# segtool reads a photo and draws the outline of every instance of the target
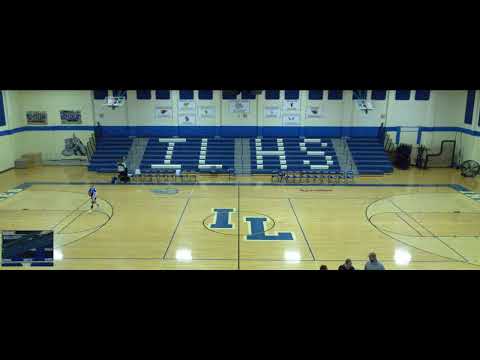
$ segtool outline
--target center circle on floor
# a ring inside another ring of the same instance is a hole
[[[238,236],[257,235],[257,233],[240,233],[239,235],[238,228],[240,226],[238,223],[238,219],[240,219],[240,224],[243,223],[248,227],[249,226],[245,219],[245,218],[250,217],[259,217],[266,218],[265,227],[265,231],[262,233],[267,233],[275,228],[276,223],[274,219],[268,215],[261,213],[257,212],[245,211],[240,211],[240,215],[236,211],[231,215],[230,222],[231,226],[232,224],[232,229],[216,229],[211,227],[215,218],[215,214],[212,214],[203,219],[203,224],[204,228],[210,231],[224,235],[233,236]]]

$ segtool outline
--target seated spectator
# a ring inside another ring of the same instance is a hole
[[[347,258],[345,261],[345,263],[339,266],[338,270],[355,270],[355,268],[353,267],[351,259]]]
[[[320,268],[320,270],[328,270],[327,266],[325,265],[321,265]]]
[[[384,265],[380,262],[377,259],[376,254],[375,252],[371,252],[368,256],[369,257],[369,261],[366,262],[365,266],[365,270],[385,270]]]

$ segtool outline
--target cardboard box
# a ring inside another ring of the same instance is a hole
[[[15,161],[15,168],[20,169],[25,169],[30,168],[34,166],[34,162],[33,161],[29,159],[22,158]]]

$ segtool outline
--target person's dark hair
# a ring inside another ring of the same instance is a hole
[[[320,268],[320,270],[328,270],[327,266],[325,265],[321,265]]]

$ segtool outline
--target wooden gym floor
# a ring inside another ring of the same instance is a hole
[[[112,175],[91,173],[83,167],[46,166],[23,170],[11,170],[0,174],[0,193],[16,188],[21,184],[28,184],[24,190],[0,202],[0,230],[55,230],[55,269],[318,269],[322,263],[334,270],[349,256],[357,269],[362,269],[370,251],[375,251],[387,269],[480,269],[480,200],[476,194],[462,193],[463,188],[450,185],[457,184],[475,193],[480,193],[480,187],[476,179],[464,179],[455,169],[443,169],[396,171],[393,175],[357,179],[355,186],[271,186],[269,177],[258,176],[238,178],[235,183],[226,184],[229,178],[224,176],[200,177],[200,185],[97,185],[100,208],[88,214],[89,203],[86,192],[91,181],[106,182]],[[284,233],[291,234],[291,240],[267,239],[246,239],[250,235],[259,235],[253,229],[251,218],[262,218],[266,237]],[[213,209],[229,209],[228,226],[211,228],[217,219]]]

